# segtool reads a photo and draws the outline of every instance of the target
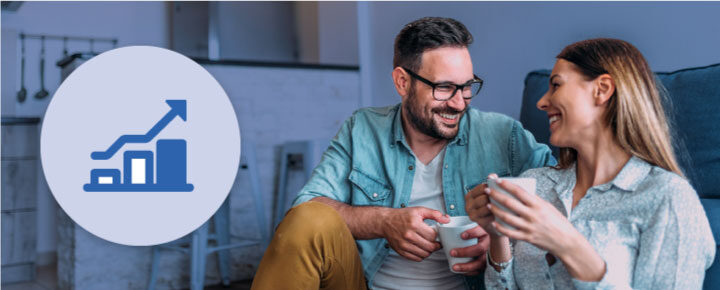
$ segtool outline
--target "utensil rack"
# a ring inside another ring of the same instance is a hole
[[[117,46],[118,40],[117,38],[90,37],[77,36],[61,35],[39,34],[34,34],[20,33],[19,38],[31,39],[35,39],[42,40],[40,39],[51,40],[56,40],[65,42],[72,41],[84,41],[88,42],[91,51],[95,50],[94,49],[94,43],[111,43],[115,47]],[[65,51],[66,53],[66,47],[64,47]]]

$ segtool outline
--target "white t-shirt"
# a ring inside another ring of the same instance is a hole
[[[464,282],[462,275],[452,273],[449,268],[447,259],[442,249],[434,252],[420,263],[404,258],[391,249],[383,264],[374,277],[372,288],[377,289],[465,289]],[[421,206],[441,211],[445,215],[445,207],[442,188],[442,171],[445,149],[443,149],[430,163],[426,165],[416,159],[415,171],[409,204],[408,206]]]

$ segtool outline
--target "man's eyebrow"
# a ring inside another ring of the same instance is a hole
[[[456,85],[462,85],[460,86],[466,85],[470,83],[475,80],[475,77],[474,77],[469,80],[463,83],[459,84],[453,82],[448,80],[435,82],[436,84],[449,85],[447,84]]]

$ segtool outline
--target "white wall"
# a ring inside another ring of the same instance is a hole
[[[700,66],[720,62],[720,3],[648,2],[584,2],[441,2],[371,2],[369,6],[368,19],[362,21],[369,23],[371,37],[370,56],[360,64],[371,71],[369,81],[374,105],[378,106],[396,103],[400,101],[392,85],[390,77],[394,37],[406,23],[425,16],[453,17],[466,25],[476,40],[470,49],[476,74],[485,79],[485,86],[472,105],[482,110],[502,112],[515,118],[519,117],[524,78],[530,70],[553,67],[555,57],[563,47],[576,41],[596,37],[610,37],[623,39],[632,43],[642,51],[655,71],[668,71],[694,66]]]
[[[17,12],[2,11],[2,19],[3,39],[6,33],[12,34],[17,33],[63,35],[89,37],[118,38],[118,46],[139,45],[168,46],[168,31],[167,10],[165,2],[24,2]],[[39,117],[43,115],[50,99],[36,100],[31,97],[39,88],[39,65],[40,41],[26,39],[26,86],[29,98],[23,104],[18,104],[13,108],[3,108],[3,114]],[[52,95],[60,83],[60,70],[55,64],[62,56],[62,41],[46,40],[45,85]],[[19,40],[16,47],[13,43],[2,41],[3,68],[6,66],[4,59],[12,59],[16,62],[15,75],[2,75],[2,86],[15,87],[11,91],[18,92],[20,80],[20,70],[19,65],[20,53]],[[68,47],[70,52],[89,51],[88,42],[70,41]],[[112,48],[111,44],[95,43],[95,50],[99,52]],[[15,93],[8,95],[2,94],[3,101],[7,98],[15,99]]]
[[[39,88],[39,61],[40,45],[39,41],[26,39],[26,86],[28,93],[28,99],[22,104],[16,102],[16,93],[19,88],[20,59],[19,40],[15,42],[5,40],[17,38],[16,33],[64,35],[88,37],[118,38],[118,46],[137,45],[152,45],[166,48],[168,43],[167,11],[165,2],[24,2],[17,12],[2,11],[2,56],[2,115],[42,117],[51,97],[39,101],[32,97]],[[56,240],[56,204],[44,182],[40,170],[38,192],[38,241],[39,263],[47,263],[55,250]],[[54,63],[62,57],[62,42],[46,40],[45,84],[51,96],[60,84],[60,70]],[[67,46],[70,52],[89,51],[89,43],[70,41]],[[95,43],[95,50],[100,52],[112,48],[109,44]]]
[[[357,3],[351,2],[328,2],[318,2],[318,35],[319,63],[328,64],[358,65],[358,32]]]
[[[294,2],[299,54],[299,62],[304,63],[336,64],[343,65],[358,65],[358,29],[357,2],[331,2]]]
[[[292,29],[294,22],[293,3],[283,2],[235,2],[230,1],[218,3],[218,12],[220,47],[220,59],[232,59],[266,61],[276,61],[293,62],[297,59],[296,54],[297,47],[295,42],[296,32]]]

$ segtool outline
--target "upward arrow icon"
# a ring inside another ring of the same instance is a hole
[[[112,158],[116,152],[122,148],[126,143],[145,143],[149,142],[153,139],[178,115],[183,121],[187,121],[187,105],[186,100],[166,100],[166,102],[171,108],[169,112],[161,119],[144,135],[122,135],[105,151],[98,151],[90,153],[93,160],[106,160]]]

